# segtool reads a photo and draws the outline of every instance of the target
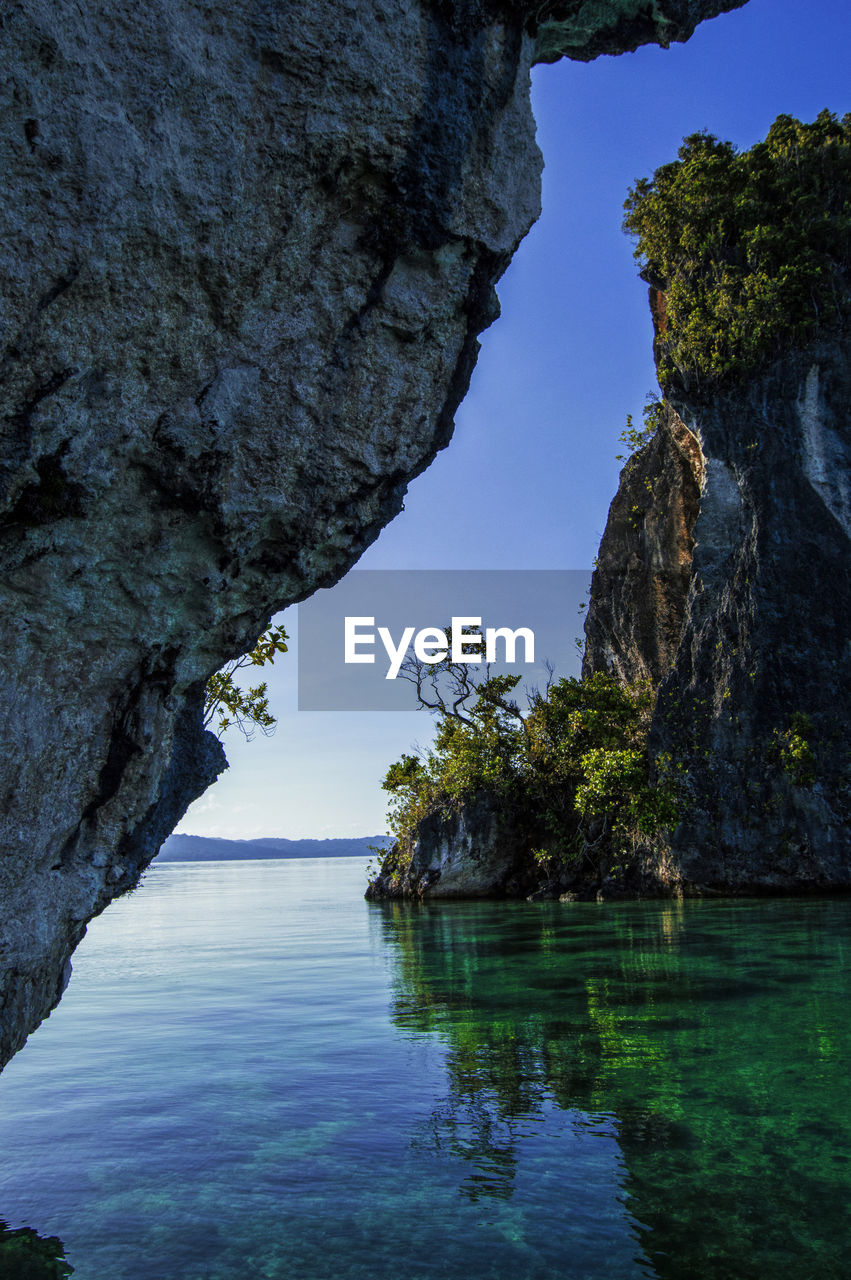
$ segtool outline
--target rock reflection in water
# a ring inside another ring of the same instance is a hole
[[[72,1275],[74,1269],[66,1259],[63,1243],[57,1236],[41,1237],[34,1229],[28,1228],[13,1229],[0,1219],[0,1277],[4,1280],[65,1280]]]
[[[849,1150],[847,975],[841,961],[851,906],[843,901],[618,904],[459,904],[381,907],[383,928],[396,964],[393,1018],[410,1033],[438,1035],[445,1042],[448,1090],[420,1141],[468,1162],[465,1195],[509,1198],[523,1165],[525,1137],[554,1110],[572,1112],[577,1125],[615,1133],[625,1162],[624,1205],[637,1223],[642,1250],[660,1277],[751,1280],[771,1273],[795,1280],[843,1275],[848,1246]]]

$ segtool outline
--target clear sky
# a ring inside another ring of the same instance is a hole
[[[689,42],[666,51],[649,46],[618,58],[536,67],[533,76],[533,103],[544,160],[543,215],[524,242],[498,288],[503,315],[482,337],[482,351],[450,445],[410,488],[405,509],[360,561],[359,568],[453,568],[590,569],[618,481],[618,438],[628,413],[639,415],[647,391],[655,387],[646,286],[637,278],[631,243],[620,230],[623,200],[632,181],[674,158],[683,135],[705,129],[744,148],[761,139],[780,112],[809,121],[825,106],[840,115],[851,110],[851,6],[847,0],[750,0],[744,8],[701,25]],[[375,835],[384,829],[384,795],[379,782],[389,763],[431,734],[426,714],[297,712],[294,646],[269,677],[272,709],[280,718],[276,736],[246,744],[232,731],[225,742],[232,769],[189,810],[178,830],[233,838]],[[279,616],[292,633],[295,610]]]

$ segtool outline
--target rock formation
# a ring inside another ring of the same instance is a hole
[[[839,121],[825,110],[811,125],[781,115],[764,140],[745,153],[703,134],[685,140],[678,160],[637,185],[627,203],[627,227],[638,236],[655,332],[654,349],[665,400],[654,414],[656,433],[626,464],[611,508],[592,581],[583,672],[588,699],[598,678],[651,701],[652,721],[642,742],[618,730],[597,756],[580,746],[579,769],[565,770],[566,751],[588,731],[581,716],[597,714],[590,701],[559,742],[543,804],[521,807],[512,791],[498,842],[484,832],[482,849],[470,850],[462,800],[456,847],[446,852],[429,817],[403,859],[387,862],[371,896],[435,896],[473,878],[479,893],[523,894],[536,861],[547,877],[537,896],[630,896],[643,894],[797,892],[851,889],[851,427],[851,373],[847,337],[851,316],[851,249],[847,213],[851,165],[851,116]],[[553,855],[552,836],[535,816],[562,793],[571,800],[558,819],[569,841]],[[526,797],[540,775],[541,748],[529,752],[516,779]],[[614,836],[624,794],[632,806],[631,827]]]
[[[697,440],[668,405],[663,407],[659,425],[651,441],[630,458],[623,470],[617,494],[611,505],[593,579],[591,606],[585,623],[586,645],[583,663],[584,678],[601,669],[627,682],[649,680],[656,686],[674,661],[681,636],[691,575],[694,525],[698,514],[703,476],[703,459]]]
[[[438,810],[427,815],[418,825],[414,840],[400,852],[397,844],[382,863],[379,874],[370,882],[365,895],[370,900],[398,899],[484,898],[520,895],[535,888],[538,879],[526,870],[529,830],[525,824],[508,820],[501,806],[490,796],[483,794],[461,807]]]
[[[654,324],[657,367],[669,407],[666,427],[625,470],[607,525],[590,599],[586,670],[606,669],[623,680],[650,674],[658,690],[649,742],[653,758],[676,761],[684,778],[682,821],[672,833],[660,882],[699,891],[752,892],[851,888],[851,581],[851,371],[847,334],[851,316],[851,244],[847,213],[851,166],[851,116],[840,121],[825,110],[809,125],[781,115],[763,141],[744,154],[701,134],[685,140],[679,159],[630,193],[627,224],[639,238]],[[656,488],[667,505],[667,536],[659,537],[659,515],[645,508],[644,490]],[[679,438],[690,441],[677,482],[670,479],[676,417]],[[676,582],[672,596],[659,586]]]
[[[655,439],[626,465],[605,532],[587,620],[586,671],[603,669],[629,680],[651,675],[659,687],[651,739],[653,753],[673,756],[689,775],[687,806],[663,867],[644,867],[663,886],[679,885],[690,891],[746,892],[851,888],[851,792],[849,772],[851,661],[851,584],[847,570],[851,546],[851,432],[848,419],[851,389],[847,344],[840,334],[786,354],[749,383],[701,397],[676,384],[668,388],[669,418]],[[666,498],[668,533],[679,525],[681,535],[660,539],[656,509],[642,510],[647,482]],[[676,434],[691,433],[688,454],[673,450]],[[670,481],[674,458],[684,465],[679,483]],[[792,735],[796,733],[805,755],[796,760]],[[688,564],[688,532],[693,533],[694,553]],[[686,580],[687,592],[669,590]]]
[[[391,0],[298,6],[159,0],[131,11],[111,0],[85,8],[65,0],[21,0],[0,14],[3,68],[2,427],[0,502],[2,701],[2,1063],[60,998],[71,954],[92,915],[132,885],[184,810],[225,766],[221,748],[200,726],[204,682],[225,660],[251,646],[272,612],[339,578],[400,508],[406,485],[446,445],[476,357],[477,335],[498,314],[494,285],[538,212],[540,167],[527,89],[533,61],[583,58],[687,38],[698,21],[740,4],[740,0],[570,0],[542,5],[510,0]]]

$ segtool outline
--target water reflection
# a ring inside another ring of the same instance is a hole
[[[447,1090],[420,1142],[461,1158],[469,1167],[464,1194],[509,1199],[520,1173],[531,1126],[545,1124],[553,1109],[571,1113],[577,1126],[615,1131],[625,1164],[623,1193],[645,1254],[660,1277],[751,1280],[771,1274],[794,1280],[847,1275],[850,1119],[847,1076],[849,983],[842,953],[851,911],[846,901],[571,905],[459,904],[420,908],[396,904],[380,908],[383,931],[395,960],[393,1019],[410,1033],[439,1035],[447,1046]]]
[[[13,1229],[0,1219],[0,1280],[65,1280],[73,1274],[73,1268],[66,1260],[63,1242],[57,1237],[40,1237],[35,1230],[28,1228]]]

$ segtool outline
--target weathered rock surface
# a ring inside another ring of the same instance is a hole
[[[133,883],[190,802],[225,766],[220,746],[200,726],[203,683],[222,662],[251,645],[272,612],[339,578],[400,508],[406,485],[447,442],[475,360],[478,334],[498,313],[493,286],[538,212],[540,164],[529,103],[529,69],[535,58],[582,57],[686,37],[697,22],[742,0],[592,0],[542,5],[493,0],[375,0],[301,5],[155,0],[144,6],[18,0],[0,13],[2,57],[2,430],[0,512],[2,699],[2,1023],[0,1061],[6,1061],[56,1001],[87,920]]]
[[[625,468],[603,539],[587,622],[586,670],[606,670],[626,680],[650,676],[659,686],[650,743],[655,756],[665,753],[681,763],[688,777],[685,817],[663,852],[649,853],[642,873],[677,891],[760,892],[851,888],[851,783],[848,748],[851,737],[851,581],[847,568],[851,551],[851,372],[844,334],[787,354],[750,381],[702,396],[677,384],[667,389],[669,401],[701,447],[683,456],[682,484],[671,484],[672,422]],[[639,503],[648,483],[668,505],[664,524],[681,535],[659,539],[656,506],[633,522],[626,514]],[[687,580],[687,595],[666,596],[657,585]],[[794,760],[792,733],[805,743],[812,759]],[[688,566],[688,521],[693,523],[694,552]],[[696,522],[693,496],[700,488]]]
[[[493,897],[512,892],[515,871],[521,869],[528,842],[525,832],[514,831],[492,796],[482,795],[473,804],[430,814],[419,824],[416,838],[397,860],[385,861],[381,873],[369,886],[365,897],[376,900],[399,898],[460,898]]]
[[[601,670],[626,682],[648,680],[656,686],[672,665],[681,638],[691,577],[694,525],[698,514],[704,465],[698,441],[669,406],[664,406],[659,427],[650,442],[628,460],[622,472],[619,488],[610,508],[592,582],[592,604],[586,623],[586,646],[583,663],[584,679]]]
[[[802,892],[851,889],[851,580],[847,568],[851,551],[851,367],[841,335],[788,352],[756,377],[701,397],[674,385],[654,438],[627,462],[608,519],[593,579],[586,625],[585,678],[603,671],[625,682],[648,681],[657,692],[650,737],[652,758],[673,760],[680,768],[684,794],[683,819],[677,830],[637,844],[620,875],[607,875],[605,858],[596,869],[593,856],[538,878],[530,861],[530,847],[548,843],[527,813],[519,830],[502,814],[488,825],[486,796],[449,814],[425,819],[397,874],[382,875],[370,897],[474,895],[578,899],[716,893]]]

